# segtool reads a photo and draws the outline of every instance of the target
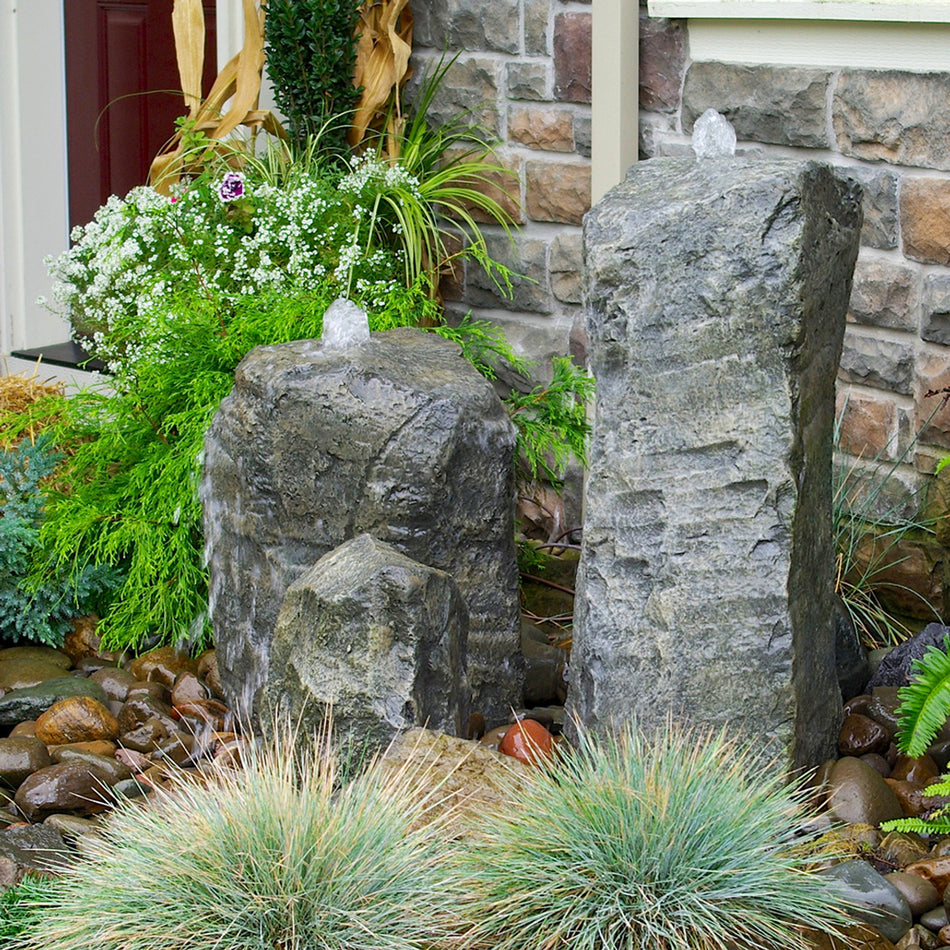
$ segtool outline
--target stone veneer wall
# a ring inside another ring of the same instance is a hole
[[[839,377],[839,410],[844,410],[840,445],[857,457],[899,459],[936,404],[923,394],[950,385],[950,112],[950,74],[714,63],[689,60],[688,21],[651,18],[641,4],[640,19],[640,158],[689,153],[692,122],[709,106],[725,113],[737,128],[740,154],[812,158],[845,166],[863,185],[865,218]],[[462,51],[435,105],[435,115],[469,109],[501,142],[497,159],[515,173],[505,185],[519,228],[512,249],[498,229],[488,228],[493,254],[527,276],[515,282],[514,299],[505,301],[485,278],[471,270],[444,286],[449,311],[494,319],[525,354],[537,359],[569,352],[586,359],[581,294],[581,220],[590,203],[590,5],[578,0],[412,0],[416,20],[414,61],[418,69],[437,61],[443,50]],[[950,449],[950,408],[938,412],[897,473],[915,488]],[[909,552],[906,566],[934,605],[950,608],[950,556],[941,548]],[[950,542],[950,525],[945,525],[940,541]]]
[[[687,21],[651,18],[640,8],[640,158],[687,153],[693,120],[709,106],[724,112],[737,129],[740,153],[820,159],[846,166],[865,188],[865,221],[841,369],[840,400],[848,396],[841,443],[856,455],[896,457],[935,407],[923,393],[950,385],[950,115],[950,74],[690,62]],[[512,249],[498,229],[488,228],[493,254],[524,274],[509,302],[474,268],[446,288],[449,310],[494,318],[533,357],[584,351],[581,305],[581,220],[590,203],[590,5],[572,0],[414,0],[416,71],[436,61],[443,50],[462,51],[436,103],[435,115],[468,110],[502,141],[497,156],[515,175],[504,184],[520,227]],[[916,469],[928,472],[950,446],[950,410],[939,412],[913,455]]]
[[[514,173],[510,178],[499,176],[508,198],[507,207],[522,226],[513,232],[514,246],[499,228],[486,227],[491,254],[525,276],[514,281],[514,297],[507,301],[484,275],[471,268],[443,289],[449,311],[462,315],[469,310],[502,324],[513,343],[535,360],[568,353],[575,335],[574,352],[582,351],[581,280],[581,218],[590,206],[590,4],[570,0],[412,0],[415,21],[413,62],[417,77],[437,63],[443,51],[462,51],[450,70],[430,113],[436,118],[464,110],[501,141],[496,161]]]
[[[950,92],[950,75],[846,68],[813,68],[690,61],[687,21],[650,18],[641,10],[640,144],[642,156],[680,154],[687,149],[694,119],[710,106],[725,114],[736,128],[740,153],[808,157],[843,165],[864,186],[864,223],[839,377],[839,409],[844,407],[841,446],[857,456],[894,458],[903,452],[937,404],[924,393],[950,385],[950,120],[945,106]],[[950,451],[950,411],[940,410],[907,460],[920,472],[932,471],[936,460]]]

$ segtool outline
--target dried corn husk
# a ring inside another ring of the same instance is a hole
[[[348,136],[350,146],[356,148],[365,137],[368,130],[375,127],[388,116],[389,127],[388,150],[391,158],[396,159],[393,134],[403,122],[400,99],[400,90],[411,74],[409,63],[411,52],[413,17],[406,0],[365,0],[360,13],[359,31],[354,82],[363,89]],[[394,108],[389,108],[392,99]]]
[[[200,100],[200,85],[204,59],[204,16],[201,0],[174,0],[173,25],[182,88],[189,111],[185,124],[189,130],[204,133],[209,140],[220,141],[240,126],[263,130],[286,140],[286,132],[272,112],[258,109],[264,54],[264,10],[253,0],[243,0],[245,32],[243,48],[221,69],[206,99]],[[184,172],[200,164],[201,157],[187,154],[184,130],[179,129],[152,163],[148,182],[159,191],[168,194]],[[230,98],[231,104],[227,112],[222,111]]]

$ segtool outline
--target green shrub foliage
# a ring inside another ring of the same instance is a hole
[[[268,74],[274,85],[275,99],[297,144],[303,146],[309,137],[321,135],[324,148],[344,153],[348,123],[339,118],[356,107],[360,92],[353,82],[356,59],[356,30],[360,5],[354,0],[266,0],[267,15],[265,41]]]
[[[120,581],[116,573],[100,565],[86,565],[74,570],[65,565],[58,566],[37,580],[28,579],[31,562],[40,548],[40,532],[47,492],[42,482],[53,473],[61,455],[53,449],[51,436],[42,433],[33,443],[26,437],[14,448],[0,450],[0,639],[7,642],[32,641],[53,645],[61,643],[71,619],[93,607],[98,597]]]

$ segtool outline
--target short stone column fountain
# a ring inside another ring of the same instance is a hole
[[[264,684],[273,698],[282,691],[274,676],[296,674],[285,656],[272,671],[271,648],[279,612],[287,590],[323,557],[359,535],[369,535],[419,564],[419,578],[406,583],[434,586],[422,565],[447,573],[457,584],[468,615],[467,682],[471,689],[471,708],[492,719],[504,718],[522,696],[523,668],[519,650],[518,576],[514,544],[514,428],[492,387],[463,357],[456,345],[433,334],[407,328],[372,334],[344,327],[324,342],[302,341],[253,350],[238,367],[233,392],[223,400],[207,435],[203,486],[204,520],[209,560],[211,610],[222,681],[231,703],[244,717],[261,713]],[[403,651],[368,647],[366,637],[351,644],[354,650],[372,649],[394,662],[403,654],[417,656],[432,637],[410,630],[402,613],[391,638],[404,638]],[[295,625],[302,637],[308,623],[327,641],[326,618],[316,616]],[[456,711],[468,706],[468,696],[439,706]],[[434,706],[421,698],[413,707],[432,718]],[[407,696],[417,685],[408,672],[400,681]],[[462,690],[462,682],[441,684],[445,692]],[[367,612],[366,629],[383,621]],[[453,669],[464,666],[463,656],[453,659]],[[432,659],[432,671],[448,667]],[[314,644],[301,644],[301,655]]]
[[[699,161],[659,158],[640,164],[589,213],[585,226],[587,323],[597,392],[568,700],[569,712],[595,730],[634,716],[647,727],[671,716],[697,724],[731,727],[750,736],[790,767],[816,764],[833,751],[841,711],[834,659],[831,476],[834,388],[861,222],[858,189],[822,164],[718,158]]]

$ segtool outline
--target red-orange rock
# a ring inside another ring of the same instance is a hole
[[[908,782],[916,782],[921,785],[926,785],[933,781],[940,773],[936,762],[928,755],[923,755],[917,759],[913,759],[906,755],[899,755],[890,776],[894,779],[902,779]]]
[[[942,895],[950,879],[950,855],[932,858],[925,858],[904,868],[906,872],[916,874],[930,881]]]
[[[514,724],[508,729],[499,746],[499,751],[528,764],[540,764],[544,759],[552,757],[553,736],[543,725],[531,719],[524,719]]]

